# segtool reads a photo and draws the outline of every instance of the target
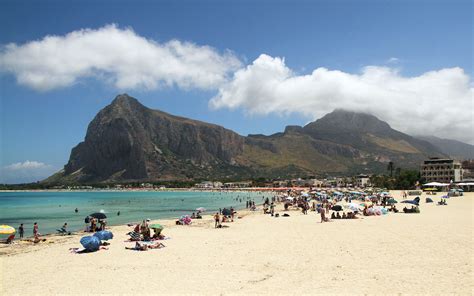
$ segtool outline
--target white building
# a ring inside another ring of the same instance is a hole
[[[356,186],[359,187],[363,188],[369,186],[370,184],[370,176],[362,174],[355,176],[356,184]]]

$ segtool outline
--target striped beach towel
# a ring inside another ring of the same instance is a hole
[[[131,233],[130,231],[130,236],[132,241],[140,241],[140,233],[133,231]]]

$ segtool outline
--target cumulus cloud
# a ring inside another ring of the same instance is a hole
[[[174,85],[183,88],[213,89],[225,81],[228,74],[240,66],[240,61],[229,51],[221,53],[209,46],[200,46],[192,43],[175,40],[164,43],[160,43],[143,37],[137,34],[130,28],[122,29],[113,24],[97,29],[85,29],[71,32],[63,36],[47,36],[40,40],[19,45],[15,44],[9,44],[0,49],[0,70],[14,74],[19,84],[43,91],[70,86],[85,78],[99,78],[110,83],[119,89],[155,89],[163,85],[170,86]]]
[[[211,108],[242,108],[252,114],[262,114],[277,113],[282,114],[299,113],[312,121],[337,108],[371,113],[391,124],[393,128],[412,134],[435,135],[445,138],[452,138],[473,143],[473,97],[474,91],[471,85],[470,77],[460,68],[450,68],[427,72],[415,77],[406,77],[400,74],[398,70],[389,67],[373,66],[364,67],[360,73],[354,74],[323,68],[317,68],[309,75],[298,75],[287,66],[284,59],[261,54],[252,64],[235,72],[233,79],[219,88],[217,95],[210,100]]]
[[[0,183],[26,183],[38,181],[43,179],[53,174],[57,170],[51,165],[36,161],[31,161],[27,160],[23,162],[14,163],[0,168]]]

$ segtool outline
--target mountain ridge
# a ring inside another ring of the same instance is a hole
[[[401,167],[415,167],[428,156],[446,156],[439,149],[429,143],[394,130],[385,122],[369,114],[359,113],[338,109],[304,126],[287,126],[283,132],[268,135],[254,135],[242,136],[233,131],[218,125],[173,115],[159,110],[153,110],[144,106],[135,98],[123,94],[117,96],[109,105],[99,111],[88,127],[84,141],[72,149],[70,158],[63,170],[44,181],[51,183],[80,183],[103,182],[177,180],[212,179],[240,179],[262,177],[277,178],[307,176],[329,174],[346,174],[360,172],[380,172],[386,170],[386,164],[391,160]]]

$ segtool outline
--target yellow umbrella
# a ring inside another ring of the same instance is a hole
[[[0,225],[0,234],[7,235],[15,234],[16,232],[15,228],[8,225]]]

